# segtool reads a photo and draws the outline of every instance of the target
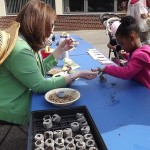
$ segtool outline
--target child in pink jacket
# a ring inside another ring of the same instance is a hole
[[[108,74],[119,78],[126,79],[133,79],[141,83],[149,89],[150,89],[150,46],[146,45],[142,45],[142,44],[139,37],[140,35],[140,30],[138,25],[134,17],[130,16],[126,16],[121,19],[121,23],[117,30],[116,34],[116,38],[119,45],[121,45],[122,49],[124,49],[129,55],[128,63],[123,67],[118,66],[114,65],[107,65],[102,69],[100,68],[96,70],[103,72],[104,74]]]

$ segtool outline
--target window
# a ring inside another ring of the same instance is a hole
[[[122,1],[127,1],[125,0],[63,0],[64,4],[64,13],[74,13],[74,12],[78,13],[82,12],[86,13],[90,12],[88,13],[95,12],[113,12],[122,11],[121,5]]]
[[[83,12],[84,10],[84,0],[80,0],[80,2],[77,2],[77,0],[70,0],[70,4],[69,2],[70,6],[70,11],[73,12]]]
[[[78,0],[80,1],[74,0],[64,0],[64,12],[68,13],[73,12],[84,12],[84,1],[86,0]]]
[[[6,14],[12,14],[10,15],[14,14],[17,14],[19,11],[28,0],[5,0]],[[45,3],[50,4],[55,10],[55,0],[43,0]]]
[[[114,1],[112,0],[105,0],[107,1],[103,0],[88,0],[88,12],[113,12],[114,6]]]
[[[5,0],[6,14],[15,14],[19,12],[19,11],[22,7],[28,0],[19,1],[15,0]]]

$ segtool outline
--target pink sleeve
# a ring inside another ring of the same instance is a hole
[[[142,66],[143,62],[137,58],[132,58],[134,59],[130,59],[130,60],[126,66],[122,67],[113,65],[109,65],[105,66],[104,70],[103,72],[112,76],[114,76],[118,78],[126,79],[130,79],[136,75],[142,68]]]

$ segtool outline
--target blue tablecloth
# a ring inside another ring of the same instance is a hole
[[[120,79],[107,75],[105,75],[108,81],[103,83],[99,82],[98,78],[92,80],[88,80],[80,79],[78,80],[70,87],[78,90],[81,94],[81,98],[75,103],[70,107],[75,106],[86,105],[92,116],[95,122],[97,127],[103,138],[108,150],[150,150],[150,92],[147,88],[133,80],[124,80]],[[76,40],[80,42],[75,51],[70,52],[70,58],[80,65],[80,70],[86,69],[95,68],[99,66],[104,67],[97,61],[92,59],[92,57],[87,54],[86,51],[89,48],[93,48],[91,45],[79,37],[74,35],[73,36]],[[39,110],[43,110],[47,109],[56,108],[56,107],[44,100],[44,94],[33,94],[31,104],[31,111]],[[62,64],[61,60],[59,64]]]

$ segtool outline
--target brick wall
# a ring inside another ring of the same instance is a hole
[[[13,20],[17,17],[13,16],[8,16],[4,17],[1,17],[0,20],[0,29],[4,29],[8,27],[11,23],[13,21],[15,21]]]
[[[88,30],[103,29],[103,26],[100,20],[100,19],[99,15],[89,15],[91,16],[85,15],[80,16],[78,15],[60,15],[58,16],[57,17],[57,18],[55,22],[55,31],[72,30]],[[0,27],[1,29],[6,28],[8,27],[15,18],[15,16],[7,16],[5,17],[1,17],[0,20]]]
[[[100,15],[58,15],[56,20],[55,23],[55,31],[61,31],[66,30],[64,31],[71,30],[97,30],[104,29],[103,25],[100,20]],[[15,18],[17,16],[4,16],[6,17],[1,17],[0,20],[0,29],[3,29],[8,27]]]
[[[103,29],[103,26],[100,20],[100,19],[99,15],[89,15],[91,16],[85,15],[80,15],[82,16],[76,15],[70,15],[62,16],[64,15],[60,16],[62,15],[58,16],[55,22],[55,30],[61,30],[59,31],[64,30],[88,30]]]

